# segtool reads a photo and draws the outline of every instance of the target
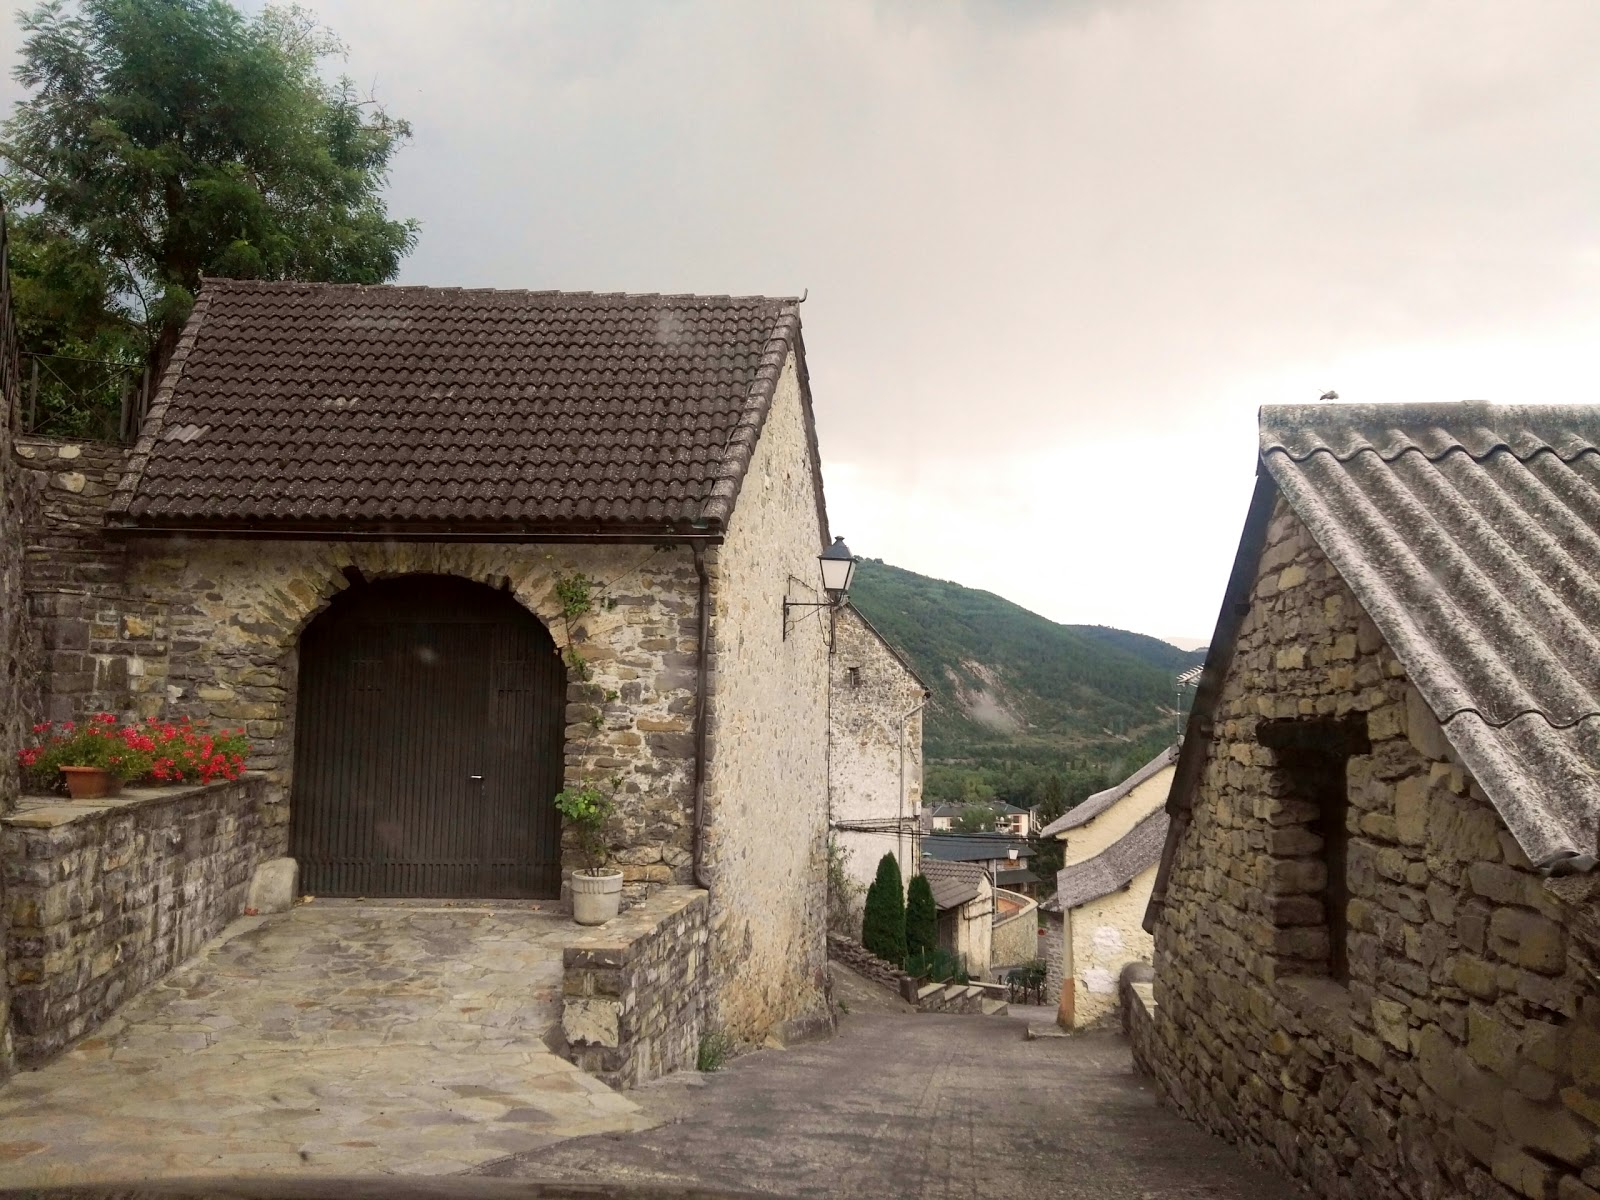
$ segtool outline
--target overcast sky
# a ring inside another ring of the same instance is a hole
[[[1332,387],[1347,401],[1595,401],[1600,369],[1600,4],[1254,0],[843,3],[316,0],[310,4],[351,46],[350,73],[416,129],[393,174],[390,211],[423,222],[402,282],[601,290],[800,294],[832,523],[856,552],[999,593],[1053,618],[1203,640],[1212,628],[1252,484],[1257,405],[1311,401]]]

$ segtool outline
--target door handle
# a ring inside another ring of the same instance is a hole
[[[472,781],[482,782],[484,778],[484,776],[480,774],[471,774],[468,778]]]

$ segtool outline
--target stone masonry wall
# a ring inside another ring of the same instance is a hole
[[[1065,922],[1063,913],[1043,910],[1045,934],[1040,940],[1046,971],[1043,999],[1046,1004],[1059,1004],[1061,998],[1064,974]]]
[[[708,896],[703,890],[670,886],[564,950],[563,1029],[569,1060],[615,1087],[632,1087],[677,1070],[696,1068],[709,1003]]]
[[[122,447],[28,436],[19,440],[16,449],[36,502],[27,531],[26,588],[43,655],[38,694],[33,703],[42,719],[69,720],[97,711],[149,715],[160,712],[165,698],[167,656],[166,597],[131,595],[127,577],[127,548],[103,536],[104,511],[120,476],[126,451]]]
[[[100,1025],[115,1009],[187,959],[241,911],[251,873],[258,862],[283,852],[273,828],[264,821],[264,779],[249,776],[234,782],[169,789],[130,791],[104,802],[30,802],[0,821],[0,859],[6,884],[8,973],[12,990],[11,1022],[20,1063],[36,1066]]]
[[[480,544],[106,537],[99,528],[122,462],[120,448],[33,440],[23,448],[46,503],[30,534],[27,585],[49,653],[44,708],[56,720],[102,710],[129,716],[180,716],[245,727],[252,744],[251,768],[265,775],[270,820],[288,826],[300,633],[357,572],[372,580],[414,573],[448,574],[511,590],[518,600],[545,623],[560,648],[571,639],[589,666],[590,679],[569,679],[565,773],[568,784],[616,776],[623,780],[614,843],[632,901],[656,884],[689,882],[692,863],[693,737],[698,585],[689,550],[682,547]],[[557,576],[577,572],[598,584],[594,609],[567,628],[553,590]],[[576,865],[570,843],[563,858]]]
[[[824,610],[798,610],[785,637],[782,600],[821,601],[818,563],[823,541],[794,356],[786,362],[715,566],[713,585],[713,665],[705,804],[705,867],[712,894],[712,971],[718,997],[716,1019],[723,1030],[744,1042],[761,1042],[774,1026],[793,1020],[825,1019],[828,1011],[825,938],[826,902],[828,636]]]
[[[1165,1095],[1192,1119],[1241,1144],[1251,1156],[1330,1197],[1535,1197],[1541,1200],[1600,1200],[1600,1029],[1593,879],[1541,880],[1452,751],[1391,651],[1300,523],[1279,501],[1209,740],[1209,758],[1177,851],[1157,935],[1154,1034],[1144,1052]],[[1363,718],[1371,749],[1348,760],[1348,985],[1327,976],[1328,935],[1321,896],[1327,876],[1312,805],[1290,794],[1280,759],[1256,737],[1263,719],[1346,713]]]
[[[830,660],[829,757],[829,807],[833,823],[903,821],[905,833],[838,830],[832,835],[844,853],[846,873],[862,889],[853,905],[859,918],[865,888],[873,882],[881,855],[894,852],[905,881],[918,871],[917,852],[921,840],[916,834],[922,787],[922,713],[901,720],[923,701],[923,687],[852,607],[839,609],[834,622],[834,650]]]

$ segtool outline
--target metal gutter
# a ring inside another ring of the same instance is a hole
[[[679,545],[722,542],[722,532],[689,533],[659,528],[634,528],[565,526],[559,527],[478,528],[446,525],[417,527],[301,526],[161,526],[108,523],[104,531],[112,537],[180,537],[192,539],[239,538],[243,539],[378,542],[549,543],[594,543]]]

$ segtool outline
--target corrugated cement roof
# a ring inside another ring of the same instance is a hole
[[[1131,792],[1177,760],[1179,747],[1175,744],[1168,747],[1126,779],[1113,787],[1093,794],[1041,830],[1039,837],[1055,836],[1086,824],[1106,811]]]
[[[1056,896],[1045,905],[1049,911],[1065,911],[1110,894],[1126,885],[1144,871],[1156,866],[1160,859],[1170,819],[1166,810],[1158,808],[1099,854],[1082,862],[1064,868],[1058,872]]]
[[[1521,407],[1470,403],[1391,406],[1320,405],[1263,407],[1260,425],[1261,460],[1282,493],[1383,634],[1451,743],[1534,864],[1593,866],[1600,825],[1600,405]]]

